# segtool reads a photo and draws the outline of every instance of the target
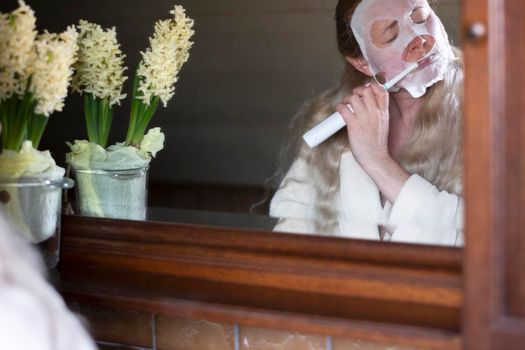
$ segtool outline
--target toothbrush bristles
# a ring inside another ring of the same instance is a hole
[[[431,55],[423,59],[418,62],[418,68],[423,68],[431,64],[435,57],[435,55]]]

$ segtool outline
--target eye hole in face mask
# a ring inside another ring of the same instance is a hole
[[[420,6],[415,8],[411,15],[412,22],[415,24],[425,24],[428,20],[430,16],[431,12],[430,8],[425,6]]]
[[[400,30],[399,23],[395,20],[381,19],[373,22],[373,23],[370,29],[370,33],[373,44],[378,47],[382,48],[393,42],[398,37]]]

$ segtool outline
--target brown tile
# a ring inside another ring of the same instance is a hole
[[[375,343],[359,340],[342,338],[338,338],[334,337],[332,340],[332,349],[335,350],[424,350],[426,349],[407,346],[395,345],[381,344]]]
[[[109,343],[97,343],[98,349],[99,350],[149,350],[149,348],[142,348],[129,346],[117,344]]]
[[[84,305],[74,303],[69,305],[73,311],[79,313],[87,319],[88,323],[88,328],[93,336],[96,340],[140,347],[153,347],[152,334],[152,314],[139,312],[132,310],[103,308],[98,306]]]
[[[240,326],[240,349],[243,350],[325,350],[325,337],[323,336],[303,334],[295,332],[289,332],[277,330],[257,328],[254,327]]]
[[[156,315],[156,328],[157,350],[230,350],[234,349],[234,341],[233,326],[201,320],[192,320]]]

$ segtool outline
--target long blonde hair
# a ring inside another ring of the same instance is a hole
[[[439,189],[452,193],[461,194],[462,188],[462,134],[463,68],[460,52],[455,50],[459,60],[451,61],[443,80],[429,88],[423,97],[423,103],[411,135],[404,145],[402,153],[397,159],[403,168],[411,174],[418,174],[433,184]],[[302,107],[295,117],[291,126],[291,142],[284,150],[283,170],[287,169],[294,159],[299,157],[305,160],[316,185],[316,209],[319,219],[316,225],[317,232],[331,232],[337,224],[337,213],[334,208],[333,204],[340,185],[339,171],[341,155],[350,150],[345,128],[314,149],[310,149],[302,140],[303,133],[324,119],[335,111],[335,107],[352,89],[365,83],[369,78],[358,72],[348,64],[345,73],[339,86],[323,93]]]

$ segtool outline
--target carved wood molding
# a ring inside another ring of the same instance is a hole
[[[460,349],[460,317],[463,300],[461,264],[461,249],[415,246],[323,237],[296,235],[211,227],[73,217],[63,219],[60,271],[60,288],[66,299],[108,306],[116,306],[176,316],[278,328],[314,333],[351,337],[374,341],[421,346],[436,349]]]

